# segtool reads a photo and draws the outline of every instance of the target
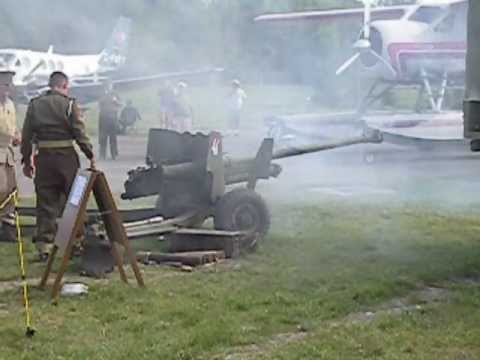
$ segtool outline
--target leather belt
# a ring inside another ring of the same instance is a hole
[[[44,141],[38,141],[37,145],[39,149],[45,149],[60,148],[64,148],[73,147],[73,140],[46,140]]]

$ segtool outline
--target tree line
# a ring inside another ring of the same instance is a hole
[[[359,30],[359,25],[348,22],[324,26],[313,23],[282,26],[254,23],[254,17],[265,12],[275,12],[361,6],[357,0],[114,0],[89,0],[75,1],[53,0],[2,0],[0,19],[3,26],[0,48],[19,47],[45,51],[52,44],[56,52],[75,53],[100,51],[118,16],[126,16],[132,18],[134,24],[128,65],[139,72],[152,70],[169,70],[208,65],[223,66],[231,72],[253,79],[287,81],[314,82],[324,78],[351,51],[350,46]],[[392,4],[406,2],[391,0]]]

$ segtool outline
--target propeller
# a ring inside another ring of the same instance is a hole
[[[373,6],[378,4],[378,0],[358,0],[364,4],[364,9],[363,26],[361,36],[355,43],[353,47],[356,51],[354,55],[351,57],[337,69],[336,74],[337,76],[342,74],[348,69],[363,55],[368,53],[376,58],[386,65],[391,70],[391,65],[387,62],[378,54],[372,50],[372,45],[370,40],[371,28],[371,10]]]

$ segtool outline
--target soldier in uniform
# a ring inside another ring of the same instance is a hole
[[[106,159],[107,145],[109,141],[110,149],[110,153],[112,160],[115,160],[118,155],[117,135],[119,131],[118,112],[122,105],[117,94],[114,93],[111,85],[107,85],[105,93],[99,102],[99,135],[100,157],[102,159]]]
[[[15,217],[14,212],[15,207],[14,200],[12,196],[17,187],[16,180],[14,162],[14,155],[12,145],[17,146],[20,141],[17,130],[16,123],[16,113],[14,104],[9,97],[10,92],[12,88],[12,80],[14,72],[2,67],[0,70],[0,206],[0,217],[2,225],[0,236],[0,241],[7,242],[11,242],[16,241]]]
[[[35,175],[34,180],[37,202],[37,232],[34,238],[41,259],[43,260],[47,258],[56,233],[56,221],[61,215],[80,164],[77,152],[74,147],[75,141],[91,163],[91,168],[95,167],[94,156],[91,143],[85,131],[85,126],[74,98],[68,97],[69,89],[68,77],[62,72],[53,72],[50,77],[49,84],[50,90],[31,101],[28,107],[22,131],[22,141],[21,150],[24,175],[31,178]],[[32,145],[34,141],[38,149],[34,164],[32,164]]]

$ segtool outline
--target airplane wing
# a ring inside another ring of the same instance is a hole
[[[438,5],[436,6],[453,5],[457,5],[463,3],[468,3],[468,0],[422,0],[424,1],[419,1],[420,5],[426,5],[433,6]]]
[[[313,11],[306,11],[283,13],[277,13],[265,14],[258,16],[253,20],[256,22],[286,22],[305,21],[328,22],[349,19],[357,20],[357,18],[360,22],[364,14],[364,7],[360,8]],[[372,9],[371,11],[372,21],[379,20],[384,20],[399,19],[413,6],[400,6],[378,7]]]
[[[225,71],[221,68],[206,68],[190,71],[182,71],[156,74],[147,76],[143,76],[122,78],[110,78],[103,76],[94,76],[70,78],[70,94],[74,97],[83,105],[98,101],[104,93],[106,83],[110,82],[115,90],[119,92],[133,89],[146,87],[169,80],[184,80],[193,81],[219,75]],[[37,83],[26,87],[16,87],[16,101],[27,104],[30,99],[41,94],[48,89],[46,83],[42,84]]]

